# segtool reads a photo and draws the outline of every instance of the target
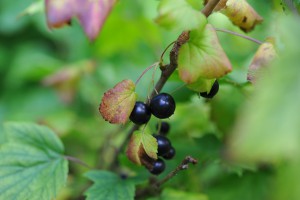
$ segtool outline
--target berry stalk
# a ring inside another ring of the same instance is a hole
[[[168,65],[160,67],[161,71],[161,75],[159,79],[151,93],[148,99],[152,99],[156,94],[160,92],[167,81],[172,74],[176,69],[178,64],[177,62],[178,54],[180,47],[189,40],[189,31],[185,31],[181,33],[181,34],[175,42],[171,51],[169,55],[170,59],[170,63]],[[126,145],[130,139],[133,132],[139,129],[140,125],[135,124],[129,131],[126,138],[125,139],[121,145],[116,151],[114,158],[110,166],[110,169],[115,169],[118,165],[118,156],[120,152],[122,152]],[[216,6],[219,2],[221,0],[210,0],[204,7],[201,11],[207,18],[213,11]]]

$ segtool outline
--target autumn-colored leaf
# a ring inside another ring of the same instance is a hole
[[[246,0],[221,0],[218,4],[214,10],[215,11],[219,11],[227,16],[232,22],[235,25],[245,32],[248,32],[254,29],[255,26],[263,21],[263,18],[250,6]],[[209,1],[211,0],[205,0],[205,4]]]
[[[256,78],[258,72],[262,69],[266,67],[277,55],[273,44],[273,40],[271,38],[261,45],[260,46],[255,54],[253,59],[250,65],[248,73],[247,78],[250,82],[254,82]]]
[[[91,0],[87,1],[83,0],[45,0],[46,7],[47,23],[50,28],[57,28],[69,23],[72,17],[77,17],[83,27],[85,32],[90,39],[93,40],[96,38],[104,23],[112,8],[116,2],[116,0]]]
[[[116,124],[122,124],[126,123],[134,107],[136,101],[137,95],[135,92],[135,84],[130,80],[122,80],[124,81],[118,83],[114,88],[107,91],[104,95],[99,108],[99,111],[103,118],[111,123]]]
[[[200,29],[194,30],[190,32],[190,37],[189,41],[182,46],[179,52],[178,59],[178,64],[179,76],[185,83],[189,84],[194,83],[201,78],[208,79],[212,79],[219,78],[229,73],[232,69],[231,64],[219,42],[215,29],[208,23],[204,29]]]
[[[135,131],[132,136],[128,145],[128,148],[126,153],[128,158],[134,163],[138,164],[139,165],[146,165],[153,160],[157,160],[157,151],[158,145],[156,139],[150,134],[140,131]]]

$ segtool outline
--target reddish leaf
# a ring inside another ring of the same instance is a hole
[[[151,135],[147,133],[140,131],[135,131],[132,136],[128,145],[128,148],[126,153],[129,159],[134,163],[141,165],[141,164],[146,166],[147,167],[151,168],[151,163],[152,161],[157,159],[157,150],[158,146],[156,139]]]
[[[84,30],[88,37],[92,40],[96,38],[104,23],[112,8],[116,2],[116,0],[45,0],[46,6],[46,11],[48,26],[51,28],[57,28],[69,23],[72,17],[76,16],[79,20],[84,29]]]
[[[126,123],[132,111],[136,101],[135,84],[130,80],[123,80],[123,81],[117,84],[114,88],[109,90],[105,93],[100,105],[99,110],[99,111],[103,118],[111,123],[118,124],[122,124]]]
[[[250,65],[248,73],[247,78],[250,82],[254,82],[256,78],[258,72],[262,69],[266,67],[276,56],[277,55],[275,50],[274,48],[273,41],[274,40],[270,39],[269,40],[262,44],[257,51]]]

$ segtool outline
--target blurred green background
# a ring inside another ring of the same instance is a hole
[[[177,38],[178,32],[169,32],[159,27],[153,20],[157,14],[158,0],[120,0],[107,20],[97,40],[92,43],[87,39],[77,20],[72,20],[72,25],[50,31],[47,25],[41,1],[25,0],[20,1],[0,0],[0,122],[11,121],[28,121],[47,125],[57,133],[65,144],[67,154],[81,159],[91,166],[106,169],[110,162],[115,148],[119,145],[131,123],[122,128],[105,122],[97,111],[104,92],[123,79],[136,80],[145,68],[158,61],[165,47]],[[162,176],[174,169],[186,155],[191,155],[200,160],[199,164],[180,174],[164,186],[180,189],[184,195],[196,199],[195,192],[207,195],[210,200],[221,200],[300,199],[298,190],[299,180],[294,182],[294,177],[300,177],[296,165],[267,163],[228,162],[225,149],[240,109],[252,93],[253,87],[246,84],[247,69],[258,46],[246,40],[223,33],[218,33],[222,45],[233,65],[233,72],[220,80],[220,91],[214,100],[208,102],[198,98],[197,94],[184,88],[176,73],[170,79],[163,90],[173,95],[177,104],[175,115],[168,120],[171,125],[171,131],[169,137],[177,151],[176,159],[167,162],[167,170]],[[264,23],[257,26],[250,36],[263,41],[270,35],[274,36],[277,17],[284,15],[279,1],[261,1],[250,0],[248,1],[264,19]],[[82,175],[87,169],[81,166],[71,163],[68,185],[61,193],[59,199],[78,199],[88,182]],[[122,167],[120,172],[146,180],[149,175],[145,168],[135,166],[129,162],[123,153],[120,157]],[[216,27],[243,33],[221,14],[214,14],[208,20]],[[137,87],[138,99],[144,100],[152,86],[152,71],[150,71],[142,79]],[[289,189],[280,187],[288,182],[294,185],[293,197],[286,199]],[[32,14],[24,10],[33,4],[42,7]],[[166,199],[177,191],[169,189],[162,195],[161,199]],[[275,199],[272,192],[275,186],[283,189]],[[149,129],[154,132],[157,119],[150,120]],[[298,77],[294,77],[289,84],[295,84]],[[155,74],[155,81],[159,75],[159,69]],[[277,177],[276,168],[279,168]],[[164,62],[168,61],[167,55]]]

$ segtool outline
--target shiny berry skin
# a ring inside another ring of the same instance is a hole
[[[160,156],[162,156],[168,153],[171,147],[171,141],[170,143],[169,139],[162,135],[152,135],[156,138],[158,145],[158,151],[157,155]]]
[[[169,151],[169,152],[164,155],[163,156],[164,159],[169,160],[173,158],[175,156],[176,152],[174,148],[175,147],[171,147]]]
[[[156,124],[156,129],[158,132],[158,134],[165,135],[167,135],[168,131],[169,133],[170,126],[168,122],[161,122],[161,124],[157,123],[159,124]],[[160,130],[157,129],[161,128],[160,129]]]
[[[217,80],[216,80],[213,85],[209,93],[205,92],[201,92],[200,95],[201,96],[205,98],[213,98],[217,93],[219,89],[219,84]]]
[[[129,117],[132,122],[139,125],[147,123],[150,119],[151,117],[151,113],[150,109],[148,105],[142,102],[138,101],[139,102],[136,102],[134,107],[131,113],[130,117]]]
[[[172,96],[166,93],[160,93],[152,98],[150,102],[150,105],[151,113],[158,118],[162,119],[169,118],[174,113],[176,105],[175,106],[175,102]]]
[[[158,158],[153,164],[153,167],[151,171],[150,169],[150,173],[155,174],[153,175],[158,175],[164,171],[165,169],[165,163],[162,159]]]

